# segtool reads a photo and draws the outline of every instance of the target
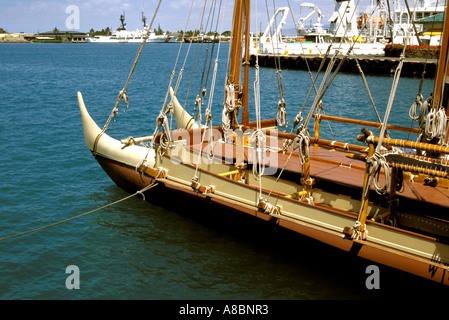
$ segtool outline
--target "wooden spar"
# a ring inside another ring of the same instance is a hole
[[[250,0],[245,0],[245,9],[244,7],[245,15],[245,42],[244,65],[244,71],[243,94],[243,101],[242,120],[242,124],[246,126],[249,122],[248,103],[248,93],[249,71],[249,63],[250,65],[249,59],[250,37]]]
[[[442,41],[440,47],[440,52],[436,77],[434,89],[434,93],[433,104],[434,108],[439,108],[441,107],[445,108],[446,116],[449,116],[449,86],[446,84],[449,84],[449,70],[448,66],[449,62],[449,19],[448,15],[449,11],[449,6],[446,6],[444,18],[444,22],[443,31]],[[446,132],[445,143],[449,142],[448,141],[449,131],[449,125]]]
[[[422,143],[404,140],[398,139],[394,139],[384,138],[382,141],[382,145],[387,146],[393,146],[414,149],[420,149],[418,150],[433,152],[445,154],[449,154],[449,147],[427,143]],[[365,141],[366,135],[358,135],[357,140],[360,141]],[[377,144],[379,141],[379,137],[374,137],[374,142]]]
[[[449,32],[449,19],[448,15],[449,7],[448,5],[446,8],[444,23],[442,41],[440,48],[440,53],[437,72],[434,89],[434,97],[433,101],[435,109],[443,105],[443,103],[447,103],[447,96],[444,96],[445,88],[445,84],[449,81],[448,76],[448,62]],[[446,110],[446,114],[449,115],[449,107],[445,106]]]
[[[233,29],[231,45],[231,52],[229,73],[228,82],[229,85],[233,85],[235,89],[235,96],[234,98],[237,103],[239,95],[240,89],[240,66],[242,46],[243,14],[243,8],[244,0],[236,0],[235,2],[233,22]],[[234,115],[231,121],[231,128],[235,124],[238,110],[237,107],[234,111]]]
[[[363,153],[367,153],[369,149],[365,146],[354,145],[352,144],[335,141],[328,140],[311,137],[310,139],[310,143],[330,148],[342,149],[342,150],[358,152]],[[276,136],[282,139],[292,139],[290,140],[296,139],[297,135],[289,133],[276,131],[277,130],[266,129],[267,135],[271,135]]]
[[[240,72],[240,57],[239,52],[241,52],[241,45],[242,27],[241,23],[242,19],[242,10],[243,10],[242,6],[243,0],[236,0],[234,10],[234,21],[232,37],[231,46],[230,68],[229,75],[229,79],[231,83],[235,84],[239,84]]]
[[[326,115],[319,115],[319,118],[316,114],[312,115],[317,119],[324,120],[328,120],[338,122],[347,123],[365,126],[376,127],[380,127],[381,125],[380,123],[360,120],[351,119],[345,118]],[[417,128],[409,128],[400,126],[392,125],[387,124],[387,129],[398,131],[414,133],[418,133],[417,134],[421,133],[421,130]]]

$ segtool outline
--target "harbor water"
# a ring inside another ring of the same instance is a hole
[[[186,204],[186,212],[172,212],[134,197],[61,224],[0,241],[0,300],[74,299],[195,300],[274,300],[383,299],[390,297],[429,298],[429,292],[438,295],[448,291],[436,284],[380,265],[380,288],[368,288],[367,283],[371,262],[356,258],[306,238],[280,230],[238,222],[224,225],[215,222],[193,219],[188,212],[197,209]],[[0,44],[0,129],[2,148],[0,155],[1,205],[0,239],[55,223],[108,205],[129,195],[110,181],[85,145],[77,99],[77,91],[82,92],[88,110],[100,127],[104,125],[129,74],[139,45],[129,44]],[[206,83],[208,90],[202,110],[203,115],[208,102],[216,57],[218,52],[217,85],[212,102],[214,116],[213,125],[220,125],[223,96],[222,80],[226,72],[228,45],[201,48],[195,71],[200,76],[191,82],[197,48],[184,43],[179,52],[179,44],[153,44],[145,46],[128,87],[129,109],[121,103],[117,118],[109,125],[108,134],[119,139],[153,134],[157,117],[164,104],[172,70],[176,70],[172,86],[176,84],[180,67],[185,66],[178,94],[181,105],[187,100],[186,107],[191,114],[195,112],[194,99]],[[281,79],[290,130],[294,117],[301,108],[311,86],[309,72],[282,69],[280,74],[269,68],[260,68],[260,81],[262,118],[276,118]],[[377,117],[361,76],[341,73],[337,76],[323,99],[324,112],[328,115],[376,121]],[[411,126],[408,111],[418,91],[420,78],[405,78],[400,80],[389,123],[405,126]],[[394,76],[367,76],[367,83],[381,118],[384,114]],[[323,122],[321,137],[355,143],[361,127],[340,124]],[[70,265],[79,269],[79,288],[71,289],[66,285],[70,274]],[[432,79],[425,79],[422,91],[424,98],[428,97],[433,85]],[[253,87],[256,68],[250,67],[250,92]],[[205,52],[213,55],[212,63],[204,63]],[[313,92],[302,116],[307,114],[314,97]],[[392,133],[392,137],[405,137],[399,134]],[[187,50],[191,58],[184,59]],[[255,108],[251,102],[250,113]]]

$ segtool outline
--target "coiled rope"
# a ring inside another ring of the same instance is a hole
[[[446,115],[444,109],[441,108],[437,111],[435,107],[431,110],[430,110],[427,116],[425,124],[425,134],[427,139],[430,140],[436,137],[439,141],[439,143],[443,142],[445,137],[446,131],[447,116]]]
[[[20,233],[2,238],[0,238],[0,241],[2,241],[13,238],[28,234],[34,232],[49,228],[69,221],[82,217],[95,212],[106,208],[112,206],[129,199],[137,195],[142,195],[144,200],[145,200],[143,193],[144,192],[156,186],[157,184],[158,183],[154,183],[138,191],[133,194],[116,201],[95,209],[81,214],[76,216],[59,221],[45,226],[30,230]]]

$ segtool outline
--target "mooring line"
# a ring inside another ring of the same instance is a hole
[[[27,234],[48,228],[57,225],[67,222],[98,211],[114,205],[129,199],[139,194],[143,196],[143,192],[144,192],[156,186],[158,184],[156,183],[151,185],[150,185],[138,191],[133,194],[121,199],[103,206],[87,212],[81,214],[73,217],[56,222],[45,226],[30,230],[17,234],[9,236],[2,238],[0,238],[0,241],[3,241],[9,239]]]

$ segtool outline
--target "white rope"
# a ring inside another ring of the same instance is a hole
[[[252,134],[251,138],[251,142],[253,146],[254,150],[254,155],[252,172],[253,176],[259,183],[259,198],[263,197],[262,196],[262,185],[261,178],[264,173],[265,169],[265,164],[264,157],[266,138],[265,134],[261,130],[261,126],[260,119],[261,121],[260,106],[260,79],[259,58],[259,54],[260,53],[256,52],[255,71],[255,79],[253,84],[254,92],[255,112],[256,120],[256,124],[257,130]],[[255,11],[256,36],[257,34],[257,1],[255,1]]]
[[[287,126],[287,120],[286,107],[285,109],[286,104],[283,98],[281,98],[278,103],[277,120],[278,126],[280,127]]]
[[[259,129],[255,130],[250,139],[254,154],[252,172],[255,179],[258,181],[264,173],[265,169],[265,164],[264,157],[266,138],[264,133]]]
[[[422,94],[418,93],[413,104],[412,105],[409,110],[409,115],[412,120],[419,121],[422,115],[423,107],[423,98]],[[419,115],[417,111],[417,110],[419,109]]]
[[[438,139],[438,144],[443,144],[446,133],[447,121],[447,117],[443,108],[438,109],[432,108],[429,112],[426,118],[425,127],[425,135],[427,140],[431,140],[435,138]]]
[[[377,152],[375,152],[373,156],[366,161],[370,164],[370,170],[369,174],[373,177],[373,182],[375,189],[378,194],[385,194],[389,187],[390,175],[390,169],[388,163],[383,155]],[[385,169],[384,170],[385,179],[383,187],[380,184],[380,178],[381,168]]]
[[[447,131],[446,129],[447,125],[447,118],[445,110],[441,107],[436,114],[435,135],[435,137],[439,139],[439,144],[441,144],[444,142]]]
[[[293,142],[293,149],[298,148],[299,159],[300,165],[304,165],[309,154],[310,135],[308,129],[304,127],[299,133]]]
[[[230,128],[231,124],[231,120],[232,114],[236,107],[235,100],[235,92],[234,85],[228,83],[225,87],[225,99],[223,107],[222,116],[222,127],[226,143],[227,142],[228,142],[229,137],[228,137],[227,133]]]

